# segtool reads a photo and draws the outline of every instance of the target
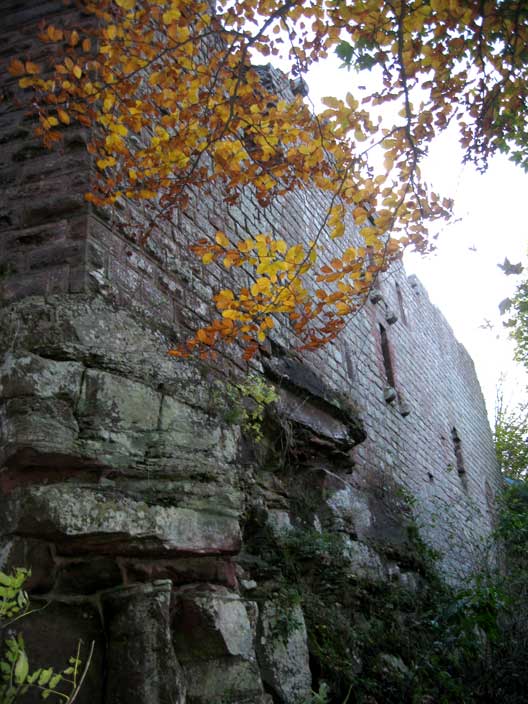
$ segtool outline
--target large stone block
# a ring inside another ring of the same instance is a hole
[[[298,604],[290,608],[287,615],[288,628],[285,634],[279,626],[280,606],[271,601],[266,601],[259,607],[259,625],[257,645],[257,655],[263,681],[279,700],[285,704],[304,704],[310,697],[312,678],[310,670],[306,628],[302,610]]]
[[[23,353],[19,355],[9,352],[4,355],[0,370],[0,398],[7,399],[23,397],[54,398],[70,401],[75,404],[79,397],[82,375],[84,367],[79,363],[71,361],[59,361],[43,358],[30,353]]]
[[[68,402],[55,398],[42,399],[28,396],[19,398],[8,399],[4,404],[0,404],[0,412],[2,419],[0,426],[0,465],[15,466],[39,466],[52,464],[58,466],[71,462],[71,456],[76,457],[75,443],[79,430],[78,425],[71,406]]]
[[[145,385],[116,375],[94,370],[88,370],[85,376],[84,386],[79,408],[79,417],[83,427],[93,430],[104,430],[108,432],[123,430],[135,430],[143,433],[157,429],[160,409],[161,396]]]
[[[254,603],[241,600],[239,596],[222,587],[200,589],[196,588],[183,589],[176,597],[173,625],[173,638],[177,655],[181,662],[186,676],[189,704],[212,704],[216,702],[239,704],[262,702],[264,695],[255,653],[255,623],[256,609]]]
[[[137,585],[108,592],[103,598],[103,609],[108,641],[106,688],[106,704],[129,704],[134,701],[138,704],[186,704],[186,687],[183,672],[172,647],[169,616],[171,581],[162,581],[151,584]]]
[[[1,500],[1,509],[8,520],[6,528],[9,532],[43,537],[56,540],[64,550],[84,552],[96,549],[106,553],[120,553],[124,554],[148,552],[155,554],[235,554],[240,548],[240,528],[236,517],[216,510],[213,504],[208,510],[198,511],[184,507],[153,505],[129,498],[118,490],[105,490],[100,487],[62,483],[53,485],[31,486],[16,489]]]
[[[30,353],[17,355],[8,351],[3,358],[0,370],[0,402],[3,421],[0,425],[0,463],[8,465],[62,465],[69,455],[77,455],[74,446],[79,430],[74,408],[79,398],[83,368],[80,363],[49,360]]]

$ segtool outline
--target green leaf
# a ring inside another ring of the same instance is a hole
[[[49,682],[49,687],[55,690],[57,686],[62,679],[62,674],[58,673],[51,678]]]
[[[14,679],[17,684],[23,684],[28,676],[29,670],[29,664],[27,656],[25,652],[22,650],[19,654],[15,667],[14,672]]]
[[[36,681],[40,674],[42,670],[42,668],[38,668],[40,669],[35,670],[32,674],[28,676],[27,681],[28,683],[32,684]]]
[[[0,571],[0,585],[7,586],[11,587],[15,585],[16,582],[14,577],[10,576],[9,576],[3,572]]]
[[[41,686],[46,685],[49,681],[53,674],[53,670],[52,668],[49,668],[42,670],[38,681],[38,685]]]

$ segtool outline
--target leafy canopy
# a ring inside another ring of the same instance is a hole
[[[525,481],[528,477],[528,403],[519,404],[515,407],[510,407],[505,403],[503,394],[499,391],[497,395],[495,411],[494,439],[497,458],[503,474],[511,479]]]
[[[422,181],[419,165],[432,139],[452,122],[457,123],[466,159],[484,171],[491,155],[502,151],[528,171],[527,120],[528,6],[524,0],[358,0],[349,3],[337,0],[227,0],[216,7],[204,0],[78,0],[90,17],[76,26],[68,19],[63,26],[43,24],[39,38],[50,47],[44,64],[23,56],[11,62],[10,71],[28,91],[39,116],[38,133],[49,147],[60,141],[64,127],[76,122],[90,129],[90,147],[98,172],[87,198],[98,207],[127,202],[129,226],[141,242],[188,203],[189,193],[220,193],[228,204],[236,203],[242,192],[252,191],[263,208],[279,197],[316,188],[325,195],[328,208],[307,238],[288,243],[271,232],[219,232],[197,236],[192,251],[232,284],[214,295],[217,316],[187,342],[187,350],[210,350],[222,342],[241,341],[249,358],[281,318],[288,318],[305,347],[316,347],[333,339],[366,296],[378,273],[410,246],[426,250],[430,223],[451,216],[451,202],[438,196]],[[265,88],[252,64],[258,55],[287,57],[294,78],[335,50],[348,66],[363,70],[376,67],[380,85],[360,96],[348,94],[345,101],[329,96],[323,113],[315,116],[301,96],[277,95]],[[392,106],[385,114],[397,116],[384,121],[373,116],[380,106]],[[368,159],[376,149],[384,154],[377,167]]]

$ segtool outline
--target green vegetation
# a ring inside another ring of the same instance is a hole
[[[497,457],[502,473],[507,477],[514,480],[525,480],[528,475],[528,404],[519,404],[513,408],[507,406],[501,391],[499,390],[497,396],[495,411],[494,438]]]
[[[31,671],[29,659],[22,634],[18,633],[4,639],[4,650],[0,654],[0,704],[12,704],[19,701],[23,702],[25,694],[32,690],[38,690],[42,699],[65,704],[73,703],[81,687],[91,660],[93,645],[84,669],[81,666],[79,642],[75,656],[70,657],[68,664],[62,671],[56,671],[51,667],[41,667]],[[30,574],[28,570],[18,568],[10,575],[0,571],[0,632],[7,630],[19,619],[30,615],[29,597],[22,587]]]
[[[227,424],[240,425],[243,431],[255,441],[260,442],[263,437],[262,428],[266,407],[279,399],[274,386],[267,383],[263,377],[255,374],[250,374],[241,382],[216,383],[213,387],[211,394],[211,402]]]
[[[484,572],[463,588],[449,587],[435,576],[435,555],[419,539],[411,523],[408,546],[416,587],[410,590],[400,584],[361,578],[354,573],[347,551],[347,538],[340,534],[309,529],[292,529],[278,535],[264,526],[253,528],[250,544],[252,551],[259,555],[258,580],[261,585],[261,599],[272,598],[282,612],[281,627],[285,636],[296,627],[293,606],[300,603],[305,616],[315,687],[310,704],[448,704],[521,703],[528,685],[524,664],[518,661],[526,650],[526,625],[517,632],[515,615],[519,613],[521,595],[526,604],[526,571],[516,577]],[[523,507],[510,499],[504,504],[499,532],[502,540],[512,541],[523,552],[522,542],[528,534],[528,493]]]

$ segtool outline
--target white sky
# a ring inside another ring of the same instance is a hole
[[[463,166],[455,132],[438,137],[422,167],[422,175],[440,194],[455,197],[455,214],[461,220],[444,228],[437,239],[437,250],[432,256],[406,255],[405,264],[408,273],[415,273],[426,287],[432,300],[441,310],[453,328],[456,336],[467,348],[475,363],[492,423],[496,389],[501,375],[506,375],[503,384],[506,400],[511,404],[525,399],[526,380],[521,369],[513,361],[513,346],[502,324],[497,305],[513,292],[518,277],[505,275],[497,266],[506,257],[513,263],[526,260],[528,237],[528,175],[504,157],[497,157],[490,164],[486,174],[480,175],[472,166]],[[344,96],[349,89],[354,94],[358,79],[356,75],[338,67],[338,59],[330,58],[312,69],[307,77],[311,100],[316,104],[325,95]],[[488,320],[492,327],[482,330]],[[358,82],[365,83],[364,73]]]

